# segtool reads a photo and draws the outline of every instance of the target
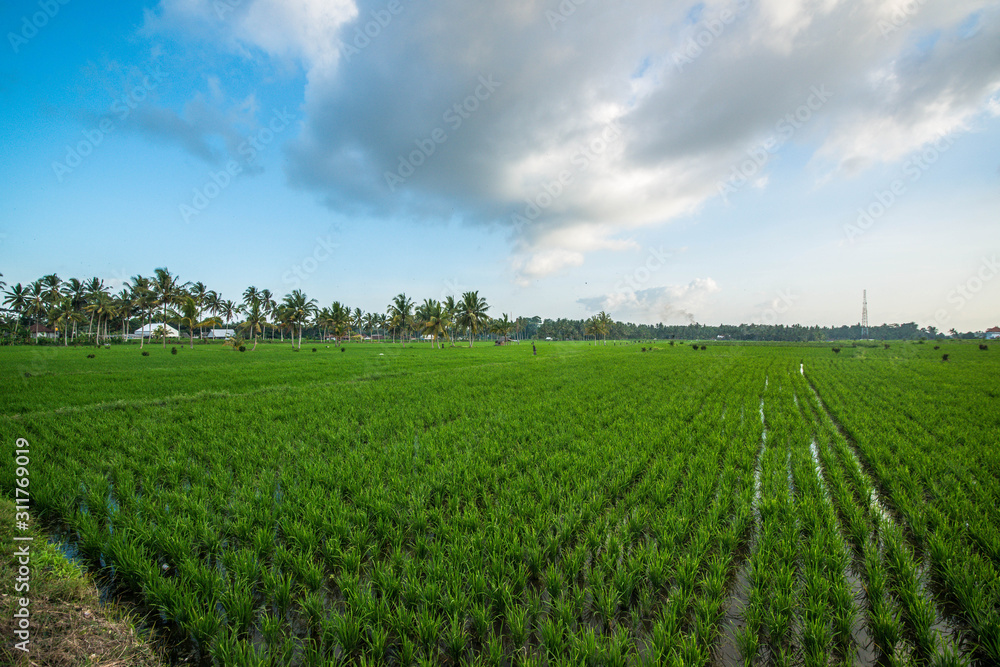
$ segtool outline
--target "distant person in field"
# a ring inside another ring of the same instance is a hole
[[[537,356],[537,349],[534,342],[533,342],[532,346],[533,350],[533,356]]]

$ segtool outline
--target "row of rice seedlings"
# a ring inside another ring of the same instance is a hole
[[[901,532],[890,522],[884,521],[882,543],[886,550],[886,561],[891,578],[893,592],[901,602],[901,617],[906,629],[905,636],[913,643],[916,656],[923,660],[940,660],[954,654],[956,649],[949,650],[940,640],[941,631],[935,628],[941,617],[923,585],[925,568],[916,563]],[[937,517],[921,499],[918,507],[913,507],[919,503],[909,503],[909,507],[903,512],[904,516],[911,516],[916,512],[929,517],[940,529],[944,527],[941,517]],[[912,469],[918,475],[924,466],[920,456],[908,456],[909,464],[903,473]],[[896,624],[883,614],[872,621],[893,631]],[[912,478],[885,471],[885,475],[892,475],[903,478],[897,485],[913,485]],[[961,618],[969,615],[963,608],[956,611]],[[969,563],[978,561],[975,554],[970,554]],[[973,629],[974,641],[980,642],[977,632]],[[887,639],[893,637],[893,632],[886,632]],[[981,616],[977,609],[972,615]],[[946,601],[949,592],[944,591]]]

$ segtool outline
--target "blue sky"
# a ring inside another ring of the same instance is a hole
[[[782,0],[685,3],[514,1],[494,4],[415,0],[244,0],[93,3],[7,1],[0,10],[0,137],[0,271],[8,285],[55,272],[62,278],[99,276],[112,285],[160,266],[235,298],[250,284],[282,295],[297,287],[326,306],[335,299],[366,310],[382,310],[399,291],[421,301],[477,288],[497,314],[584,318],[601,309],[626,322],[839,324],[858,322],[865,288],[872,323],[912,321],[965,331],[1000,325],[1000,231],[1000,7],[994,2],[913,3]]]

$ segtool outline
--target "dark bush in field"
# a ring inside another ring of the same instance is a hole
[[[699,348],[704,351],[705,350],[708,348],[704,345],[703,345]]]
[[[95,358],[96,355],[92,353],[87,355],[87,358],[91,359]]]
[[[943,354],[942,357],[942,361],[948,361],[949,359],[949,354]]]
[[[644,353],[647,351],[646,348],[647,347],[642,347],[641,351]]]
[[[150,355],[148,351],[143,351],[142,350],[141,355],[145,357]]]
[[[988,350],[988,346],[985,344],[979,344],[979,349],[984,351]]]
[[[839,348],[832,348],[832,349],[834,353],[838,353],[842,350]]]
[[[940,346],[934,346],[933,350],[939,350],[940,348]]]
[[[884,344],[884,349],[889,349],[890,347],[890,345],[888,344]]]
[[[240,352],[244,352],[246,351],[246,347],[243,345],[242,345],[238,348]]]
[[[171,353],[172,355],[176,355],[178,353],[178,349],[176,347],[172,347],[171,349]]]
[[[345,352],[346,350],[346,348],[345,347],[341,347],[341,352]]]
[[[315,352],[313,353],[317,352],[317,348],[312,348],[312,352]]]

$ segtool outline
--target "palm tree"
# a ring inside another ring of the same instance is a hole
[[[298,350],[301,346],[302,333],[304,326],[312,315],[316,313],[317,308],[315,299],[310,299],[300,290],[296,289],[285,296],[283,302],[284,314],[288,322],[294,325],[298,324],[299,332]]]
[[[266,339],[266,333],[267,319],[271,316],[276,305],[271,291],[267,289],[262,289],[259,294],[260,298],[262,311],[264,315],[263,323],[264,329],[263,335]]]
[[[131,278],[132,302],[137,311],[140,315],[140,319],[142,335],[140,337],[140,350],[144,345],[147,324],[151,323],[153,312],[158,303],[155,294],[152,289],[152,285],[150,279],[137,274]]]
[[[82,317],[74,318],[74,326],[73,337],[75,338],[77,334],[77,323],[83,320],[82,314],[87,302],[86,297],[87,288],[85,284],[76,278],[70,278],[64,283],[65,287],[65,291],[71,298],[71,308]]]
[[[95,344],[99,346],[102,323],[105,318],[109,318],[113,315],[114,303],[110,295],[105,291],[102,290],[97,292],[92,301],[86,306],[86,310],[91,313],[91,322],[96,315],[97,319],[97,328],[95,336]]]
[[[177,317],[179,324],[189,327],[190,344],[190,348],[193,349],[193,336],[195,328],[199,328],[205,326],[216,326],[217,318],[213,317],[203,321],[199,321],[199,310],[197,300],[192,296],[188,294],[181,303],[181,309]]]
[[[231,300],[222,300],[218,305],[219,309],[219,313],[224,320],[227,328],[231,326],[234,316],[239,313],[239,306]]]
[[[439,336],[447,337],[447,328],[451,325],[451,320],[447,310],[441,303],[432,299],[427,299],[421,307],[423,314],[422,332],[432,335],[432,346],[436,347],[436,341]]]
[[[136,307],[131,297],[131,293],[126,284],[116,296],[114,303],[118,315],[122,320],[122,341],[126,340],[127,328],[128,321],[132,318]]]
[[[470,349],[473,345],[473,340],[476,334],[483,326],[487,319],[486,311],[490,308],[485,299],[478,296],[478,291],[470,291],[463,294],[459,309],[458,321],[459,325],[467,329],[470,335]]]
[[[362,328],[364,324],[364,313],[360,307],[356,307],[353,312],[351,319],[352,325],[357,328],[360,335],[362,332]]]
[[[167,322],[167,305],[173,305],[178,302],[186,284],[179,283],[179,278],[171,274],[168,269],[164,268],[155,268],[155,275],[152,280],[152,286],[162,308],[163,323]],[[166,336],[163,337],[163,347],[165,350],[166,342]]]
[[[378,326],[380,318],[379,314],[375,313],[367,313],[364,317],[363,326],[368,330],[370,341],[374,343],[374,335],[373,330]]]
[[[88,325],[88,337],[90,336],[93,323],[94,312],[87,307],[95,302],[98,294],[103,293],[106,288],[105,287],[102,280],[96,277],[94,277],[84,283],[84,296],[85,302],[83,306],[83,310],[91,312],[91,316]]]
[[[57,332],[62,327],[64,338],[64,346],[68,346],[68,330],[75,316],[80,316],[72,309],[72,299],[69,295],[65,296],[50,309],[49,316],[55,327]]]
[[[494,331],[497,335],[505,338],[509,338],[509,334],[513,330],[515,325],[509,318],[508,313],[503,313],[501,319],[498,319],[493,322]]]
[[[349,307],[335,300],[329,310],[330,322],[339,343],[345,332],[349,333],[351,322],[351,311]]]
[[[252,335],[254,343],[251,351],[256,350],[257,340],[257,334],[262,332],[261,324],[267,321],[263,309],[261,299],[254,297],[247,306],[245,311],[247,316],[246,320],[239,326],[245,331],[249,331]]]
[[[34,315],[36,328],[40,323],[41,318],[47,313],[45,291],[44,287],[41,280],[36,280],[29,285],[27,296],[27,303],[26,314],[30,316]]]
[[[412,322],[412,311],[414,303],[403,292],[395,297],[388,307],[388,313],[394,332],[398,328],[402,328],[405,334]],[[393,340],[395,343],[395,336]]]
[[[613,321],[609,315],[605,311],[601,311],[594,318],[597,326],[596,331],[603,336],[605,347],[607,336],[610,331]]]
[[[207,287],[203,282],[199,281],[192,285],[188,291],[189,295],[194,298],[198,310],[197,317],[200,320],[207,303],[210,292]],[[203,330],[199,329],[199,337],[203,338]]]
[[[27,288],[20,283],[16,283],[7,291],[3,304],[17,314],[19,318],[25,314],[28,306],[29,298],[29,293]]]
[[[55,273],[41,277],[41,282],[43,287],[44,297],[50,306],[55,305],[61,301],[63,294],[61,287],[62,282]]]

